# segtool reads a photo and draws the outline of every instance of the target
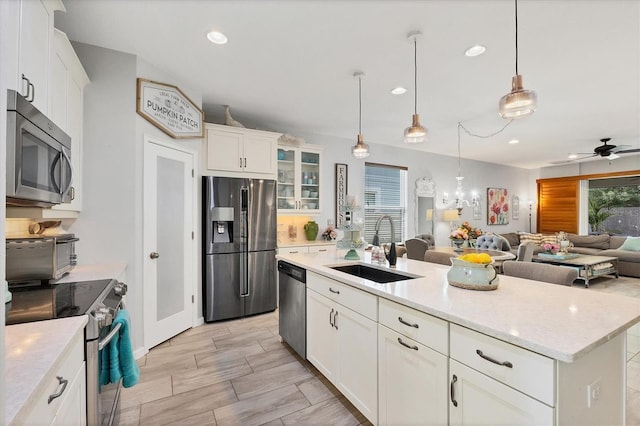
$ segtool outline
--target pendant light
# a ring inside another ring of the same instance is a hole
[[[357,72],[352,75],[358,79],[359,95],[359,128],[357,137],[357,141],[356,145],[352,147],[351,151],[353,156],[359,159],[368,157],[370,154],[368,145],[364,143],[364,141],[361,129],[362,113],[361,79],[365,74],[361,72]]]
[[[517,119],[532,114],[537,109],[537,95],[535,91],[527,90],[523,89],[522,76],[518,74],[518,14],[517,7],[519,3],[515,0],[515,36],[516,58],[515,66],[516,74],[512,79],[512,87],[511,92],[502,97],[499,102],[499,113],[502,118],[507,119]]]
[[[404,130],[404,143],[420,143],[425,141],[427,137],[427,130],[419,123],[419,115],[417,112],[417,40],[423,34],[419,31],[413,31],[408,34],[408,39],[414,43],[414,113],[412,117],[412,125]]]

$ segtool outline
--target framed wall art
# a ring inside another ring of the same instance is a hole
[[[348,165],[344,164],[336,163],[335,174],[335,190],[336,198],[335,202],[336,216],[336,220],[335,222],[337,227],[341,226],[344,221],[344,212],[341,208],[346,205],[347,182],[348,178]]]
[[[148,121],[174,139],[199,138],[204,138],[204,114],[178,87],[141,78],[137,78],[137,100],[136,111]]]
[[[503,188],[487,188],[487,225],[505,225],[509,223],[509,205],[508,190]]]
[[[520,210],[519,203],[519,197],[515,194],[512,198],[511,208],[512,214],[512,219],[517,220],[519,219],[519,208]]]

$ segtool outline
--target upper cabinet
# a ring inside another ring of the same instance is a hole
[[[38,109],[45,114],[49,113],[49,102],[51,75],[50,61],[53,41],[54,10],[66,10],[60,0],[21,0],[20,5],[18,60],[18,73],[16,83],[17,90]]]
[[[321,147],[307,145],[299,147],[280,145],[278,149],[278,212],[288,214],[294,213],[313,214],[320,213],[320,197],[321,193],[320,180],[322,149]]]
[[[206,136],[205,147],[206,169],[203,174],[230,177],[276,179],[276,153],[277,141],[281,134],[277,133],[205,123]]]
[[[54,30],[53,50],[51,64],[51,106],[50,117],[57,125],[71,137],[71,161],[73,173],[72,178],[72,202],[52,207],[58,210],[80,211],[82,207],[82,161],[83,135],[83,89],[89,83],[89,79],[83,67],[66,35],[58,30]]]

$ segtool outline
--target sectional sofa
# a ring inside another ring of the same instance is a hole
[[[620,275],[635,277],[640,277],[640,251],[625,249],[625,247],[621,248],[628,237],[622,236],[611,236],[607,234],[599,235],[584,235],[568,234],[568,239],[574,246],[569,248],[570,252],[588,255],[596,255],[614,257],[618,257],[618,270]],[[535,245],[534,254],[544,251],[543,246],[546,243],[556,243],[555,238],[555,234],[534,234],[523,232],[512,232],[510,233],[498,234],[503,241],[502,251],[506,251],[517,252],[517,247],[523,242],[531,243]]]

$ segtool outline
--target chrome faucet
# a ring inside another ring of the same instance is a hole
[[[375,234],[373,238],[372,245],[379,246],[379,236],[378,234],[381,223],[383,219],[388,219],[391,229],[391,242],[390,247],[388,252],[385,251],[385,256],[389,263],[390,267],[394,268],[396,264],[397,257],[395,245],[395,228],[391,216],[387,215],[381,215],[377,220],[375,227]]]

